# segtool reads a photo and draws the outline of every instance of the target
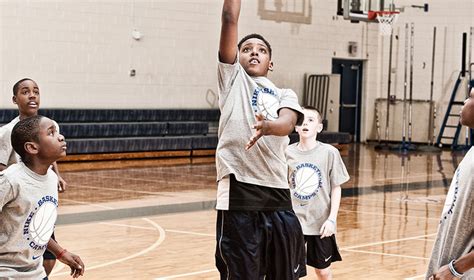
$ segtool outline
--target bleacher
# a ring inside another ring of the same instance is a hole
[[[169,151],[186,150],[215,149],[217,145],[217,134],[213,127],[217,127],[220,110],[212,109],[89,109],[40,109],[39,114],[43,115],[55,120],[60,126],[61,132],[66,138],[68,145],[68,155],[110,153],[125,153],[155,151]],[[18,115],[17,110],[12,109],[0,110],[0,123],[7,123]]]
[[[217,146],[217,127],[220,113],[218,109],[40,109],[38,114],[46,116],[56,121],[60,126],[61,132],[65,137],[68,144],[68,158],[78,160],[87,155],[87,160],[91,160],[94,154],[106,155],[110,159],[113,154],[119,155],[115,158],[122,158],[126,154],[134,153],[139,155],[133,158],[142,157],[146,153],[154,153],[154,156],[161,156],[155,152],[169,152],[165,155],[176,155],[176,151],[187,151],[182,155],[203,154],[212,155]],[[317,136],[320,141],[328,143],[347,143],[351,141],[350,135],[328,132],[324,132]],[[0,125],[7,123],[18,115],[17,109],[2,109],[0,113]],[[294,141],[297,135],[293,134],[290,138]],[[205,154],[206,150],[211,152]]]

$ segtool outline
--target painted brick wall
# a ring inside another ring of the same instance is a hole
[[[15,108],[11,102],[11,86],[22,77],[31,77],[39,83],[42,93],[42,107],[84,108],[208,108],[216,106],[216,62],[222,0],[190,0],[128,1],[96,0],[90,1],[0,0],[0,87],[1,91],[0,108]],[[375,99],[387,95],[388,39],[378,36],[378,24],[352,24],[336,14],[336,0],[319,0],[311,2],[311,24],[280,22],[260,19],[258,1],[243,1],[240,24],[240,37],[252,32],[262,33],[274,47],[275,71],[268,76],[279,86],[295,89],[302,101],[303,79],[305,73],[331,73],[332,58],[364,59],[362,139],[375,139],[374,112]],[[438,30],[434,99],[439,105],[439,114],[443,115],[456,74],[460,67],[461,45],[461,33],[469,31],[469,26],[473,26],[473,0],[430,0],[430,13],[424,13],[419,9],[406,8],[394,28],[398,38],[394,51],[392,92],[400,98],[403,94],[404,23],[415,22],[414,99],[425,99],[429,98],[429,79],[431,72],[431,47],[432,29],[435,24]],[[348,41],[358,42],[358,54],[354,57],[349,57]],[[424,3],[418,0],[396,1],[397,6]],[[136,42],[131,35],[136,28],[143,36]],[[136,77],[128,76],[131,69],[136,69]]]

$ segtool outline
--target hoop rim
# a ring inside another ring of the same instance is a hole
[[[375,11],[369,10],[367,14],[368,21],[369,20],[375,20],[378,14],[379,15],[384,15],[400,14],[400,12],[398,11]]]

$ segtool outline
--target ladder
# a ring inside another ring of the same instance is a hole
[[[461,130],[462,126],[459,121],[459,111],[464,103],[464,99],[461,101],[456,100],[456,96],[462,82],[464,76],[461,70],[458,76],[452,93],[450,99],[445,116],[444,117],[437,139],[436,144],[439,148],[445,145],[450,145],[452,149],[458,148],[458,140]],[[446,140],[452,140],[449,144]],[[447,129],[451,132],[447,133],[446,129]],[[454,129],[454,134],[452,133]]]

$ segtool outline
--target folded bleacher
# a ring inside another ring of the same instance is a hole
[[[61,132],[66,138],[68,145],[68,155],[122,153],[134,153],[164,151],[182,151],[215,150],[217,146],[217,125],[220,113],[218,109],[41,109],[38,113],[56,121],[60,126]],[[350,143],[351,139],[349,134],[329,132],[324,132],[318,135],[318,140],[328,143]],[[0,125],[7,123],[18,115],[17,109],[1,109],[0,114]],[[290,137],[292,142],[297,139],[297,135],[293,133]]]
[[[201,149],[215,149],[217,145],[217,134],[209,129],[210,125],[215,127],[219,117],[219,111],[214,109],[91,109],[41,109],[38,113],[55,120],[60,126],[61,132],[66,138],[68,145],[68,154],[122,153],[135,152],[160,151],[190,150]],[[0,123],[7,123],[17,115],[17,109],[0,110]]]

